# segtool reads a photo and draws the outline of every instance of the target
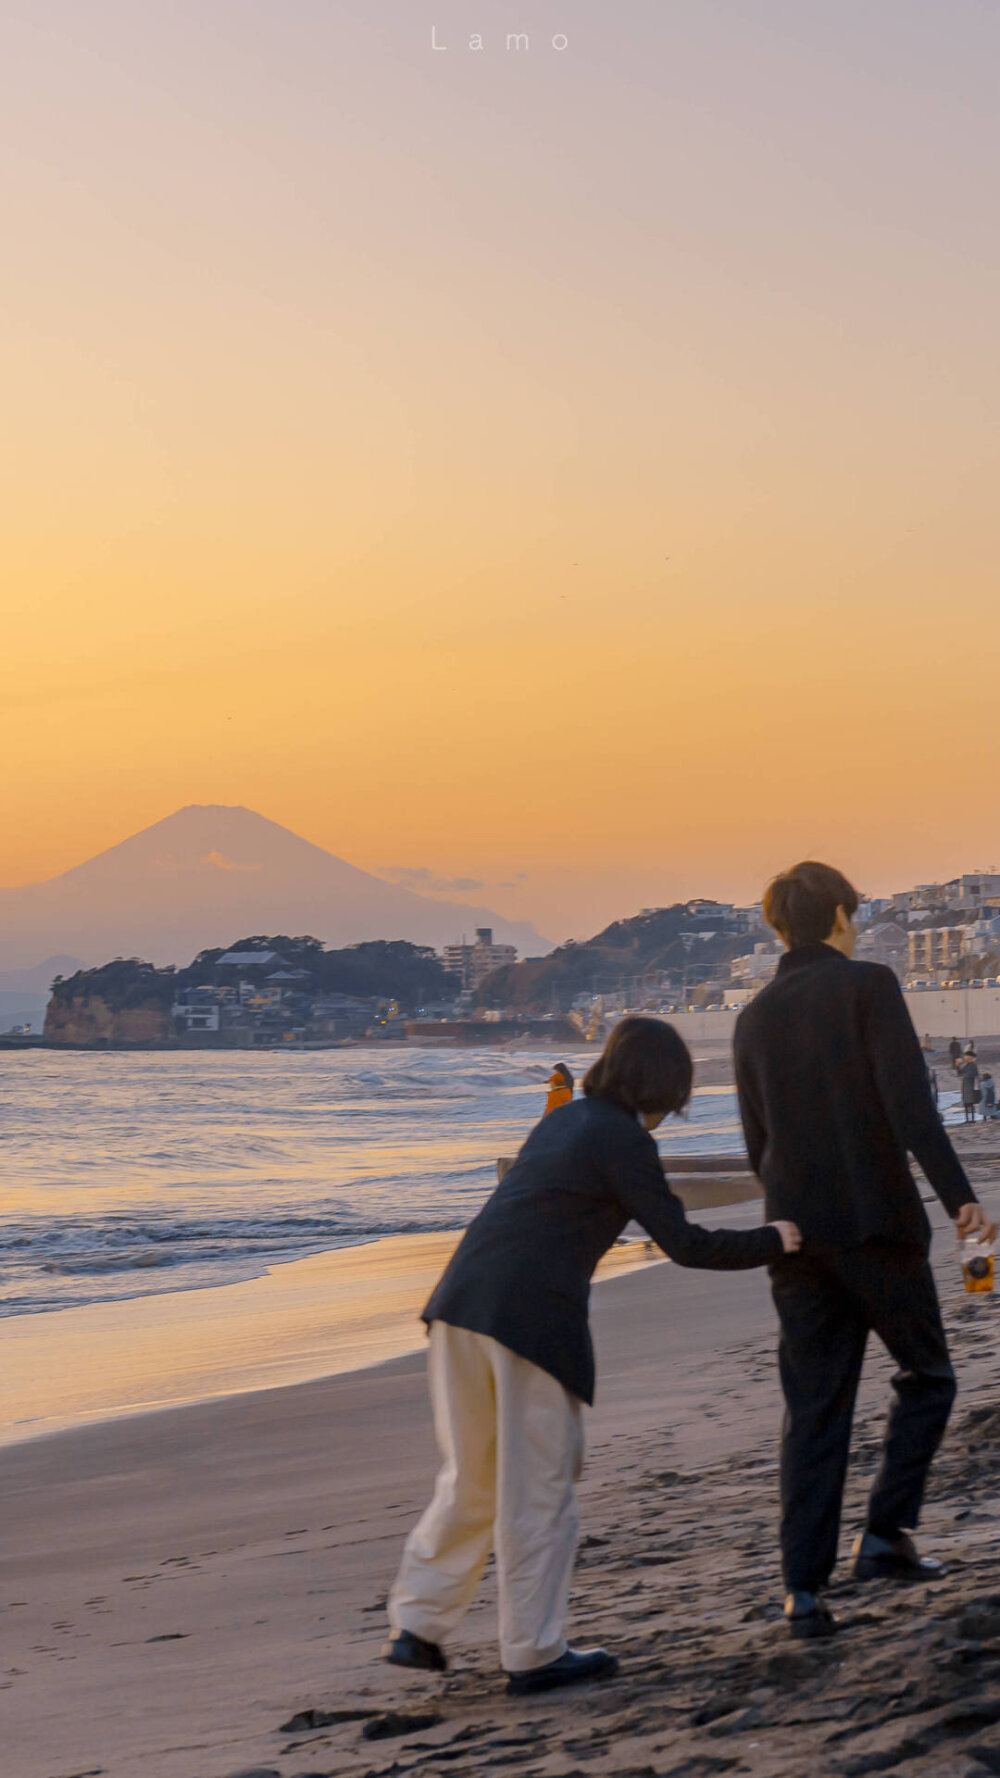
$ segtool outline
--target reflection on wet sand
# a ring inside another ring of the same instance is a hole
[[[14,1316],[0,1323],[0,1442],[17,1440],[75,1424],[356,1370],[421,1348],[425,1334],[418,1314],[459,1238],[456,1232],[389,1238],[276,1266],[263,1277],[225,1286],[67,1309],[58,1314]],[[649,1262],[640,1243],[614,1248],[598,1271],[603,1277]]]

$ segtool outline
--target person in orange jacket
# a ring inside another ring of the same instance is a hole
[[[544,1116],[560,1107],[571,1102],[574,1094],[574,1077],[566,1064],[560,1062],[555,1065],[553,1072],[548,1081],[548,1093]]]

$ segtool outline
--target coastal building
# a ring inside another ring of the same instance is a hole
[[[461,978],[463,990],[474,992],[493,971],[513,965],[517,960],[517,951],[513,945],[494,944],[492,928],[477,928],[475,944],[461,943],[444,947],[443,959],[446,970]]]
[[[730,979],[733,986],[755,992],[767,985],[773,977],[783,952],[780,946],[765,941],[756,943],[751,952],[731,960],[730,967]]]
[[[376,1017],[378,1002],[373,999],[364,999],[343,995],[327,995],[314,1001],[311,1008],[310,1026],[314,1033],[334,1039],[363,1036]]]
[[[910,975],[927,981],[937,974],[949,975],[967,953],[967,928],[960,924],[928,926],[910,929],[907,935],[908,947],[908,966]]]
[[[991,872],[985,873],[979,872],[965,875],[953,880],[944,886],[948,896],[948,905],[962,911],[976,911],[989,902],[990,897],[1000,896],[1000,873]]]
[[[705,899],[693,899],[686,904],[686,912],[701,926],[710,926],[713,934],[717,936],[720,931],[737,933],[746,931],[749,925],[748,910],[738,909],[732,904],[724,904]]]
[[[283,996],[283,991],[280,985],[273,983],[260,984],[249,981],[240,981],[239,986],[239,1004],[246,1009],[257,1011],[279,1007]]]
[[[890,921],[877,921],[859,932],[854,955],[860,960],[873,961],[891,967],[902,981],[911,966],[910,962],[911,950],[909,933],[897,923]]]
[[[264,969],[270,972],[289,968],[286,960],[272,950],[264,951],[231,951],[224,954],[219,958],[215,966],[219,970],[248,972]]]
[[[949,901],[947,886],[938,884],[917,885],[906,891],[895,893],[890,899],[890,904],[894,910],[906,913],[910,912],[927,913],[948,907]]]
[[[1000,915],[993,907],[985,907],[977,919],[967,926],[967,954],[976,955],[983,955],[1000,950]]]
[[[919,885],[896,894],[891,898],[893,907],[902,911],[927,914],[939,911],[953,913],[970,913],[990,904],[992,898],[1000,901],[1000,873],[991,871],[968,873],[944,883]]]
[[[203,1031],[216,1032],[220,1030],[221,1009],[215,990],[209,987],[193,987],[182,993],[171,1007],[171,1015],[177,1025],[187,1032]]]

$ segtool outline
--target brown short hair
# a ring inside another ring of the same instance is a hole
[[[763,910],[765,919],[790,948],[825,941],[833,930],[837,909],[841,907],[852,918],[859,905],[858,893],[846,877],[834,868],[815,861],[806,861],[779,875],[770,883],[764,897]]]
[[[693,1078],[693,1065],[689,1050],[675,1029],[661,1020],[630,1015],[621,1020],[612,1032],[602,1054],[589,1070],[584,1080],[583,1089],[586,1096],[610,1101],[633,1113],[665,1114],[682,1110],[690,1098]]]

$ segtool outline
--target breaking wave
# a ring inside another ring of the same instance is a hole
[[[543,1109],[546,1078],[555,1059],[567,1059],[579,1079],[590,1057],[561,1054],[410,1049],[364,1057],[354,1050],[305,1054],[6,1052],[0,1071],[0,1316],[249,1280],[272,1265],[314,1252],[399,1235],[462,1227],[493,1189],[497,1156],[514,1152]],[[667,1127],[663,1149],[741,1146],[732,1093],[710,1091],[696,1098],[685,1123]]]

